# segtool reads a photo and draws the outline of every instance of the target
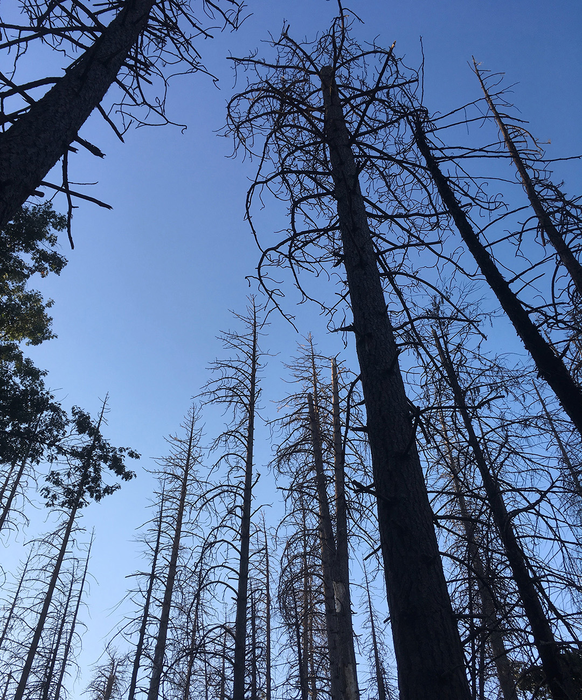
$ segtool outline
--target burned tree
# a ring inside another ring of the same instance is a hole
[[[169,76],[168,66],[185,73],[204,70],[195,43],[196,37],[210,37],[212,28],[198,19],[190,3],[161,0],[124,0],[120,3],[51,2],[28,0],[23,3],[23,23],[0,22],[3,38],[0,49],[14,56],[14,76],[0,75],[0,98],[2,105],[0,143],[0,227],[9,222],[26,200],[45,184],[44,178],[59,159],[63,158],[63,184],[52,187],[65,193],[70,203],[73,195],[68,180],[68,153],[75,150],[74,142],[98,157],[104,157],[100,149],[79,136],[79,131],[91,113],[97,109],[122,141],[123,126],[117,127],[101,103],[112,85],[120,89],[118,111],[129,115],[135,108],[145,108],[145,120],[152,114],[162,123],[166,122],[163,97]],[[52,46],[71,61],[62,77],[45,76],[19,83],[19,65],[26,60],[26,54],[31,42]],[[222,25],[236,26],[240,8],[236,0],[223,3],[206,0],[202,4],[202,12]],[[150,85],[161,86],[161,95],[148,96]],[[48,86],[49,90],[38,99],[36,94]]]
[[[327,271],[328,267],[343,265],[346,277],[342,298],[347,300],[354,319],[343,328],[354,333],[367,416],[367,432],[371,448],[381,541],[401,695],[406,700],[436,693],[443,698],[469,698],[462,650],[440,560],[422,469],[415,443],[415,432],[398,361],[399,350],[386,305],[382,276],[393,279],[389,266],[379,267],[379,252],[386,260],[404,247],[421,245],[421,233],[429,232],[423,210],[430,195],[407,166],[401,135],[404,121],[392,112],[393,94],[415,79],[404,74],[392,51],[373,46],[361,49],[351,41],[341,18],[320,40],[307,46],[294,41],[285,31],[275,45],[278,54],[274,60],[235,59],[237,67],[255,72],[256,81],[229,103],[229,127],[239,145],[252,153],[258,143],[259,171],[248,197],[248,216],[257,238],[252,209],[253,198],[267,191],[290,203],[291,230],[285,240],[264,248],[258,270],[263,284],[277,303],[277,292],[269,287],[267,266],[288,264],[307,298],[300,274],[306,270]]]

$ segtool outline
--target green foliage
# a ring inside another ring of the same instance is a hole
[[[0,231],[0,463],[13,463],[17,460],[26,459],[32,463],[38,463],[47,449],[57,443],[66,425],[66,416],[45,386],[43,379],[47,373],[35,367],[30,359],[24,357],[19,345],[23,343],[36,345],[55,336],[51,330],[52,318],[46,313],[53,301],[45,301],[40,293],[27,287],[30,278],[36,274],[45,277],[50,273],[60,274],[67,261],[57,250],[57,232],[66,227],[66,218],[54,212],[50,203],[38,206],[24,207],[8,225]]]
[[[66,218],[54,212],[50,203],[37,206],[24,207],[17,215],[0,233],[0,343],[20,343],[24,341],[28,344],[37,345],[55,336],[51,330],[52,319],[45,311],[52,306],[52,300],[45,301],[39,291],[27,289],[27,285],[30,278],[37,273],[44,277],[51,273],[59,274],[68,261],[56,250],[57,238],[55,231],[62,231],[66,225]]]
[[[70,434],[58,448],[58,459],[54,460],[57,466],[48,473],[46,485],[41,489],[41,494],[45,499],[47,507],[80,508],[87,505],[91,499],[98,501],[118,490],[121,486],[118,482],[111,484],[105,483],[103,469],[108,470],[125,482],[135,477],[135,473],[127,468],[125,464],[126,457],[137,459],[141,456],[132,449],[123,447],[115,448],[103,437],[101,430],[103,411],[99,420],[95,422],[88,413],[77,407],[72,408],[72,417],[69,422]]]
[[[46,451],[54,447],[63,435],[67,421],[65,413],[45,386],[43,379],[46,373],[35,367],[29,358],[24,358],[18,348],[11,344],[0,346],[0,463],[11,463],[26,458],[31,464],[39,463]]]

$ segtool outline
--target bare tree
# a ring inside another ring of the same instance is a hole
[[[230,103],[229,124],[239,143],[251,151],[261,133],[259,173],[248,197],[250,221],[253,195],[267,189],[291,202],[291,231],[285,240],[264,250],[259,268],[267,287],[266,264],[290,264],[297,277],[302,269],[325,269],[326,263],[344,265],[347,288],[341,296],[348,299],[353,319],[345,328],[354,332],[367,416],[367,432],[371,450],[379,527],[402,700],[438,693],[443,698],[469,698],[461,644],[444,577],[421,465],[415,443],[415,432],[399,366],[395,334],[386,307],[381,273],[389,275],[391,270],[379,269],[377,249],[390,246],[385,234],[379,233],[380,223],[393,222],[406,234],[418,222],[420,232],[426,227],[419,212],[422,206],[410,198],[417,185],[398,149],[401,120],[392,112],[393,92],[415,80],[402,75],[391,50],[356,46],[350,39],[341,17],[319,41],[307,46],[294,41],[286,32],[274,43],[278,53],[274,60],[236,59],[236,65],[255,71],[258,79]],[[405,191],[392,195],[399,180],[410,184]]]
[[[190,3],[161,0],[125,0],[119,3],[46,2],[42,0],[28,0],[22,5],[27,20],[22,24],[0,23],[6,38],[0,45],[0,50],[12,52],[16,67],[24,60],[30,41],[48,43],[72,60],[62,78],[42,76],[36,80],[18,83],[16,78],[0,75],[0,95],[3,106],[16,100],[17,105],[13,110],[2,114],[3,131],[0,135],[0,227],[9,222],[28,197],[35,193],[52,167],[63,157],[63,184],[55,189],[65,192],[69,200],[73,194],[68,183],[68,155],[75,141],[97,156],[103,156],[100,150],[80,137],[78,131],[96,108],[121,138],[121,133],[100,103],[112,85],[120,86],[123,103],[144,108],[166,122],[162,98],[147,98],[148,86],[156,78],[161,81],[164,94],[168,66],[181,66],[175,71],[192,72],[202,69],[199,54],[194,45],[196,36],[210,37],[211,29],[198,20]],[[223,3],[203,0],[203,13],[227,25],[236,26],[240,8],[236,0]],[[34,97],[35,91],[46,86],[51,87],[39,100]]]
[[[70,544],[70,538],[79,512],[91,499],[98,500],[120,488],[118,484],[109,485],[104,481],[102,472],[104,467],[126,481],[135,475],[126,468],[124,461],[126,456],[137,457],[137,453],[126,448],[113,448],[103,437],[101,431],[106,409],[106,402],[104,400],[98,421],[94,423],[88,414],[77,408],[73,409],[72,433],[70,442],[65,447],[61,445],[61,454],[65,462],[61,471],[54,466],[47,478],[48,483],[41,491],[49,506],[57,506],[65,510],[65,516],[57,554],[43,598],[42,606],[36,622],[14,699],[23,700],[33,662],[35,658],[60,576],[62,566]]]

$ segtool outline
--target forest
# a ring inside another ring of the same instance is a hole
[[[0,685],[0,700],[429,700],[582,700],[582,200],[561,176],[580,166],[579,153],[559,153],[533,131],[506,77],[468,54],[469,98],[432,107],[431,71],[422,40],[417,62],[366,26],[366,3],[323,2],[327,23],[298,33],[290,20],[269,28],[250,46],[244,33],[262,4],[235,0],[24,0],[0,11],[0,107]],[[188,244],[161,222],[174,216],[166,201],[148,229],[151,201],[133,182],[122,224],[104,224],[131,241],[131,255],[118,261],[112,250],[91,261],[86,222],[115,220],[115,189],[95,184],[107,149],[147,174],[165,163],[154,149],[144,155],[131,146],[153,127],[162,149],[185,129],[187,116],[173,111],[175,83],[185,87],[230,158],[219,166],[205,153],[207,132],[197,134],[199,149],[163,176],[171,183],[184,167],[225,186],[214,201],[182,200],[188,221]],[[75,285],[98,278],[92,297],[64,298],[55,290],[73,267]],[[81,386],[102,367],[113,385],[90,399]],[[44,349],[52,347],[73,378],[64,388]],[[116,395],[132,376],[141,386],[119,411]],[[242,195],[228,191],[226,168],[239,170]],[[146,357],[158,344],[167,359],[146,372]],[[220,216],[241,240],[241,251],[223,235]],[[233,82],[226,86],[215,68],[219,52]],[[170,376],[185,404],[170,408]],[[223,93],[194,91],[199,82],[219,83]],[[166,246],[171,253],[172,277],[162,276]],[[132,304],[134,286],[155,298]],[[212,275],[230,302],[213,298]],[[183,345],[182,368],[168,348]],[[58,346],[62,327],[74,344]],[[177,281],[187,262],[188,283]]]

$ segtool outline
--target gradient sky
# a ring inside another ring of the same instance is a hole
[[[75,251],[70,251],[64,237],[61,245],[70,262],[59,278],[44,280],[36,286],[54,301],[54,329],[59,337],[30,352],[39,366],[49,370],[48,382],[66,406],[77,404],[96,414],[100,399],[109,391],[111,412],[106,433],[114,444],[131,446],[143,454],[139,470],[152,466],[151,458],[165,454],[164,436],[176,431],[193,397],[207,378],[206,366],[221,352],[216,334],[233,326],[228,309],[242,312],[250,289],[244,276],[253,274],[259,256],[243,217],[244,198],[254,166],[239,159],[229,159],[233,143],[216,135],[225,120],[225,105],[234,88],[233,71],[226,55],[242,56],[261,46],[269,32],[277,36],[285,19],[294,38],[310,37],[327,28],[338,7],[328,0],[248,0],[249,17],[237,34],[224,33],[198,47],[209,70],[220,79],[220,90],[205,75],[183,76],[172,81],[168,98],[169,117],[188,126],[185,131],[175,127],[130,129],[122,145],[98,117],[92,117],[81,133],[108,154],[102,162],[85,154],[71,159],[71,180],[97,183],[89,193],[113,205],[113,212],[83,203],[74,215]],[[514,84],[514,101],[539,141],[550,141],[548,156],[582,154],[582,6],[578,0],[387,0],[383,2],[352,0],[351,6],[365,23],[353,29],[360,41],[373,40],[386,46],[396,41],[396,51],[412,67],[419,65],[421,36],[425,55],[425,103],[432,112],[444,112],[479,97],[479,86],[468,65],[473,54],[485,69],[505,72],[507,84]],[[87,668],[101,652],[103,640],[118,618],[110,610],[125,593],[127,575],[140,566],[131,542],[135,528],[147,518],[145,504],[153,486],[149,476],[142,474],[107,501],[87,508],[84,525],[98,529],[90,571],[95,578],[83,617],[87,628],[80,658],[83,675],[71,697],[80,697],[87,680]],[[275,316],[264,346],[273,353],[274,377],[302,338]],[[314,309],[304,305],[296,310],[301,334],[312,333],[333,354],[341,349],[340,338],[324,339],[325,327]],[[582,165],[570,162],[559,171],[569,193],[582,192]],[[265,211],[259,219],[264,230],[286,227],[278,212]],[[263,404],[269,405],[281,396],[266,383]],[[211,436],[217,428],[208,424],[206,431]],[[57,198],[55,208],[65,208]]]

